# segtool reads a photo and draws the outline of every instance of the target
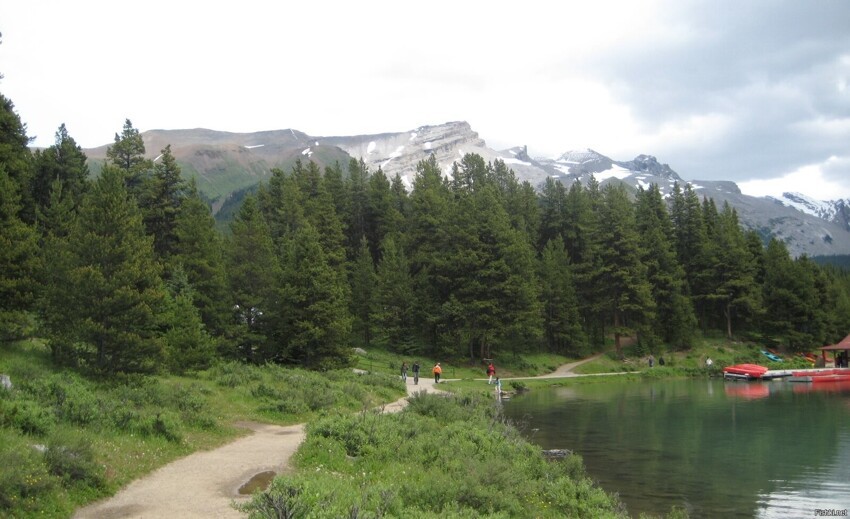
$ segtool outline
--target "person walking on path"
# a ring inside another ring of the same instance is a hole
[[[487,368],[486,373],[488,376],[488,385],[492,383],[494,377],[496,372],[493,362],[490,362]]]
[[[406,362],[403,361],[401,367],[401,375],[402,379],[406,384],[407,378],[408,367],[406,363]]]
[[[412,364],[412,369],[414,380],[414,385],[418,385],[419,374],[420,368],[418,361],[414,361],[413,366]]]
[[[435,379],[435,383],[438,384],[441,376],[442,370],[442,369],[439,362],[437,363],[436,363],[432,370]]]

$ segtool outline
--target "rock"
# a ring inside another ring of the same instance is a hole
[[[358,347],[356,348],[354,348],[354,353],[358,355],[363,356],[367,355],[367,351],[363,349]]]
[[[562,459],[572,455],[574,453],[570,450],[566,449],[551,449],[549,450],[543,450],[542,452],[544,457],[551,460],[554,459]]]
[[[0,374],[0,384],[4,389],[9,390],[13,389],[13,385],[11,379],[8,375],[4,374]]]

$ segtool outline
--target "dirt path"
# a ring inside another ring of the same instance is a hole
[[[173,462],[128,485],[112,497],[80,509],[72,516],[76,519],[175,518],[241,518],[246,517],[231,506],[233,502],[246,501],[249,496],[239,494],[239,488],[256,475],[265,472],[285,473],[291,457],[305,438],[304,425],[282,426],[251,423],[243,425],[253,430],[252,434],[210,451],[198,452]],[[421,378],[416,386],[410,377],[407,382],[408,396],[420,391],[435,392],[433,380]],[[407,404],[407,396],[383,407],[385,412],[397,412]]]
[[[282,426],[251,423],[242,425],[253,430],[252,434],[210,451],[198,452],[173,462],[130,484],[112,497],[80,509],[74,514],[74,519],[179,518],[183,519],[240,518],[246,517],[232,507],[232,503],[248,500],[249,496],[239,494],[239,488],[257,475],[264,472],[286,473],[291,457],[305,438],[304,425]],[[572,372],[575,367],[595,359],[600,355],[561,366],[552,373],[533,378],[551,378],[581,376]],[[417,386],[410,377],[407,382],[408,397],[419,391],[432,392],[437,391],[431,378],[421,378]],[[405,397],[382,407],[385,412],[397,412],[404,408],[408,401]]]

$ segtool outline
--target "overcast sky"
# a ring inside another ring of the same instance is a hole
[[[616,160],[629,160],[642,153],[656,156],[687,180],[735,180],[745,193],[759,195],[796,191],[821,199],[850,198],[850,1],[838,0],[581,1],[454,2],[342,1],[277,2],[256,0],[224,1],[5,0],[1,3],[0,92],[13,101],[36,146],[50,145],[61,122],[84,149],[110,143],[128,117],[138,130],[194,128],[244,132],[292,128],[318,137],[404,131],[425,125],[465,119],[495,149],[527,144],[531,156],[555,157],[568,150],[591,148]]]

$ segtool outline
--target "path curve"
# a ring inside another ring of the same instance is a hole
[[[304,424],[285,426],[254,423],[241,424],[253,430],[251,434],[212,450],[197,452],[168,464],[126,486],[113,496],[80,509],[73,515],[74,519],[179,518],[183,519],[244,518],[245,514],[234,509],[232,503],[247,501],[251,497],[239,494],[239,488],[257,474],[270,471],[280,474],[289,470],[289,460],[305,438]],[[422,378],[416,386],[410,377],[407,382],[408,397],[420,391],[435,392],[434,381]],[[406,396],[382,407],[385,412],[398,412],[409,402]]]
[[[241,424],[251,429],[251,434],[212,450],[197,452],[168,464],[126,486],[113,496],[80,509],[73,515],[74,519],[180,518],[185,519],[231,518],[238,519],[246,516],[233,508],[233,502],[245,502],[251,497],[239,494],[239,488],[257,474],[270,471],[280,474],[289,471],[289,461],[305,437],[304,424],[285,426],[254,423]],[[432,379],[420,378],[418,385],[414,385],[411,377],[407,379],[407,396],[381,407],[384,412],[398,412],[408,404],[408,397],[418,392],[438,392]],[[598,354],[586,359],[563,365],[551,373],[532,378],[554,378],[582,376],[571,371],[576,367],[592,360],[603,354]]]

